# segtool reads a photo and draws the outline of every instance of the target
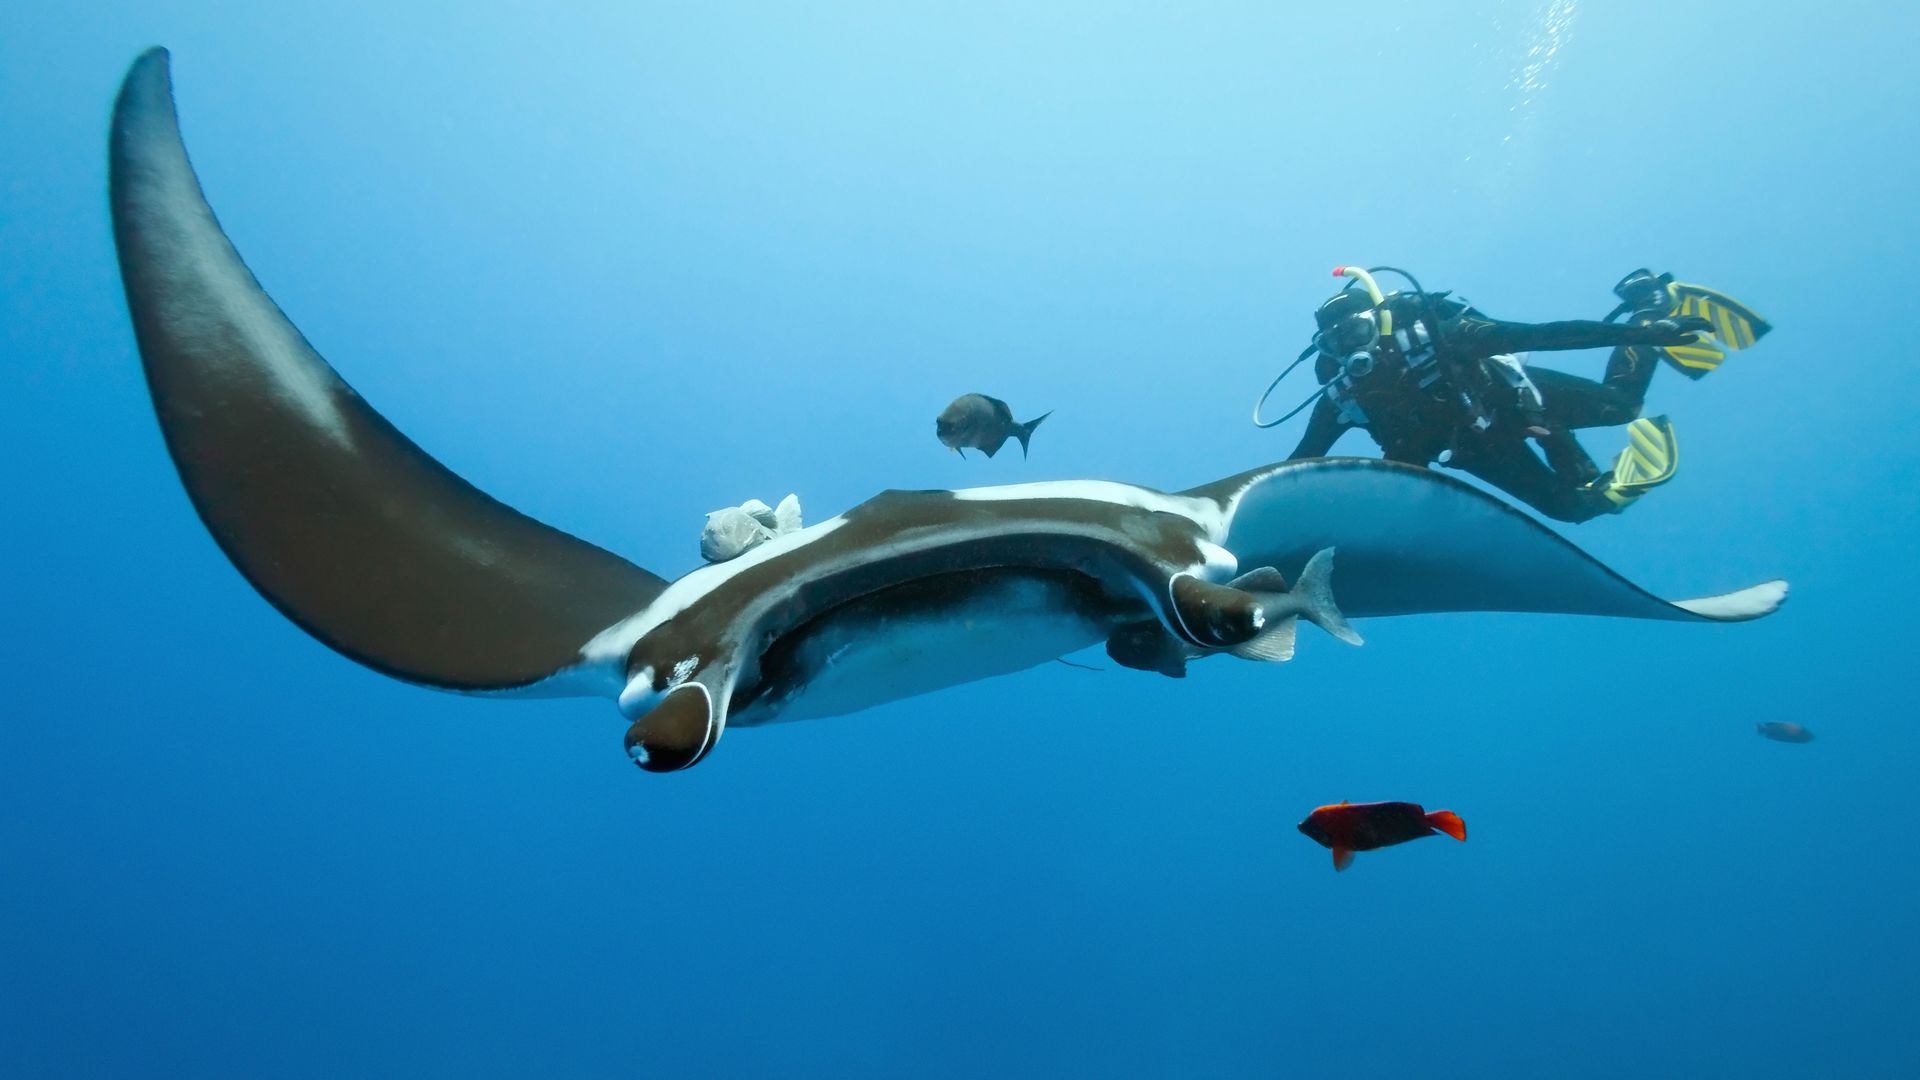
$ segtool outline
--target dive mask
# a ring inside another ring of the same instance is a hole
[[[1336,356],[1344,356],[1351,353],[1370,350],[1381,334],[1374,312],[1369,310],[1342,317],[1318,333],[1319,351]]]
[[[1382,333],[1378,315],[1378,304],[1366,293],[1356,290],[1345,290],[1328,299],[1315,313],[1317,329],[1315,341],[1321,353],[1343,357],[1355,352],[1371,349]]]

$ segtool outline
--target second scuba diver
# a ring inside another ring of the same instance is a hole
[[[1771,328],[1758,315],[1725,295],[1638,269],[1614,287],[1621,304],[1605,319],[1526,324],[1494,320],[1447,293],[1427,293],[1411,275],[1391,267],[1371,268],[1407,277],[1412,289],[1383,295],[1369,270],[1339,266],[1334,273],[1352,280],[1316,311],[1317,334],[1294,366],[1316,353],[1315,372],[1321,388],[1314,396],[1307,429],[1291,458],[1323,456],[1350,427],[1366,429],[1389,460],[1425,467],[1437,461],[1471,473],[1559,521],[1578,522],[1625,509],[1648,490],[1672,478],[1678,460],[1673,428],[1665,417],[1638,418],[1655,365],[1662,359],[1695,379],[1716,367],[1727,349],[1747,348]],[[1601,382],[1526,364],[1520,353],[1611,347],[1613,352]],[[1629,443],[1604,473],[1572,434],[1578,428],[1628,424]],[[1285,420],[1261,421],[1257,404],[1254,423],[1267,428]],[[1268,386],[1269,396],[1288,372]]]

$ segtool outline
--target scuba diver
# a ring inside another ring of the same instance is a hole
[[[1604,319],[1525,324],[1493,320],[1449,293],[1429,293],[1406,271],[1384,267],[1336,267],[1348,284],[1316,311],[1317,332],[1306,350],[1268,386],[1253,410],[1256,426],[1272,427],[1312,405],[1308,426],[1290,458],[1324,456],[1349,428],[1365,428],[1387,459],[1424,467],[1436,462],[1471,473],[1557,520],[1576,523],[1621,510],[1674,475],[1678,459],[1673,427],[1666,417],[1638,418],[1654,368],[1663,360],[1695,379],[1718,366],[1727,349],[1748,348],[1771,328],[1758,314],[1720,293],[1642,269],[1629,274],[1613,289],[1621,303]],[[1611,347],[1613,351],[1601,381],[1527,365],[1521,353]],[[1268,422],[1259,417],[1266,400],[1294,368],[1316,353],[1315,373],[1321,388],[1287,415]],[[1604,473],[1574,437],[1576,428],[1628,425],[1629,444]],[[1411,290],[1383,293],[1372,276],[1377,270],[1406,277]]]

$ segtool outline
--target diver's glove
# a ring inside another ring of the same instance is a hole
[[[1674,346],[1695,344],[1713,331],[1711,320],[1698,316],[1681,316],[1657,319],[1640,326],[1643,336],[1640,344],[1660,346]]]

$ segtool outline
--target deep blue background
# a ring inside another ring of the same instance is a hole
[[[1920,1070],[1913,671],[1916,497],[1912,6],[1862,3],[1207,5],[760,5],[688,15],[690,5],[14,3],[0,11],[0,578],[6,683],[0,725],[0,1070],[10,1075],[517,1075],[1894,1076]],[[152,43],[169,45],[193,160],[235,243],[308,337],[396,424],[486,491],[669,575],[692,568],[703,511],[797,490],[817,520],[883,488],[1095,476],[1180,488],[1285,455],[1298,431],[1255,432],[1250,398],[1304,338],[1334,262],[1397,262],[1509,319],[1598,316],[1618,275],[1643,263],[1727,288],[1776,320],[1778,332],[1698,385],[1662,373],[1650,404],[1678,421],[1684,471],[1628,514],[1578,528],[1577,540],[1653,589],[1684,596],[1786,575],[1795,597],[1777,619],[1725,629],[1515,615],[1370,621],[1360,651],[1311,633],[1284,669],[1214,660],[1185,682],[1053,666],[833,721],[733,733],[698,770],[662,779],[632,769],[608,704],[463,700],[385,681],[330,654],[274,614],[224,562],[181,496],[147,404],[114,268],[103,195],[107,107],[126,63]],[[1474,835],[1364,856],[1343,876],[1291,826],[1319,802],[1405,798],[1462,812]],[[969,389],[1056,414],[1021,458],[957,461],[931,439],[933,413]],[[1821,736],[1804,748],[1755,738],[1755,719],[1805,721]]]

